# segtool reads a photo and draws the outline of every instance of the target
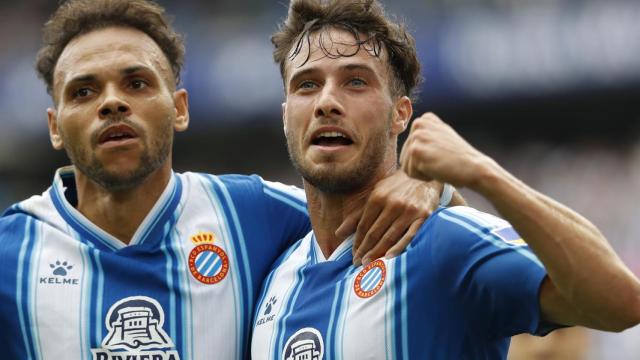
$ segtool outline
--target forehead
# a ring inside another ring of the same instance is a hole
[[[112,70],[118,69],[124,66],[143,65],[153,69],[163,76],[171,76],[170,66],[166,57],[154,40],[144,33],[136,29],[124,27],[106,27],[76,37],[65,47],[58,60],[54,73],[54,86],[82,74],[98,74]]]
[[[361,42],[367,39],[367,35],[359,34],[357,40],[354,34],[348,31],[332,27],[321,29],[310,34],[308,40],[303,38],[298,49],[295,43],[290,52],[285,67],[287,78],[295,73],[309,68],[322,67],[334,65],[338,66],[350,63],[357,63],[369,65],[379,76],[386,79],[388,75],[388,61],[386,52],[383,46],[372,41]]]

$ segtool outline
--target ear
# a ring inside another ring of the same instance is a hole
[[[286,136],[287,119],[286,114],[286,102],[283,102],[281,106],[282,106],[282,112],[283,128]]]
[[[189,122],[189,111],[188,94],[185,89],[180,89],[175,91],[173,95],[174,105],[176,113],[176,118],[174,126],[175,131],[180,132],[184,131],[188,128]]]
[[[47,111],[48,124],[50,139],[52,145],[54,149],[59,150],[64,149],[64,142],[58,128],[57,119],[57,111],[53,108],[48,108]]]
[[[413,112],[412,103],[410,99],[406,96],[402,96],[396,100],[394,106],[394,110],[392,124],[391,129],[393,134],[398,135],[406,130],[411,119]]]

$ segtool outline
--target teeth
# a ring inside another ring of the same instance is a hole
[[[333,131],[331,132],[323,132],[318,135],[318,137],[328,137],[332,138],[339,137],[345,138],[347,137],[343,134],[338,132]]]

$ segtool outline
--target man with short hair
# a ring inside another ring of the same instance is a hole
[[[52,186],[42,194],[14,205],[0,217],[0,260],[2,267],[0,274],[0,346],[3,359],[86,359],[103,360],[128,359],[245,359],[254,304],[260,285],[272,263],[289,244],[310,230],[305,200],[300,190],[264,180],[257,176],[173,173],[171,158],[174,131],[186,131],[189,121],[187,90],[177,88],[184,52],[182,41],[169,25],[160,6],[145,0],[72,0],[62,4],[44,28],[44,46],[38,55],[37,68],[53,99],[54,107],[47,110],[50,137],[53,148],[66,151],[73,165],[57,171]],[[399,172],[379,187],[380,194],[405,212],[390,214],[383,201],[377,205],[382,216],[368,216],[383,232],[380,252],[389,248],[395,239],[412,237],[407,230],[414,221],[421,222],[429,205],[406,200],[406,195],[394,189],[408,187],[437,203],[433,187],[427,187]],[[355,228],[353,217],[344,229]],[[382,237],[370,234],[363,237],[376,240]]]
[[[388,19],[377,0],[292,0],[287,19],[271,39],[275,46],[274,57],[280,66],[286,97],[282,112],[290,159],[303,178],[313,230],[291,247],[268,276],[257,306],[252,339],[252,359],[506,359],[510,335],[526,332],[542,335],[562,325],[580,325],[617,332],[640,323],[640,282],[622,263],[599,231],[578,214],[526,186],[485,155],[481,154],[432,113],[417,118],[401,155],[402,170],[421,180],[435,179],[471,189],[485,196],[509,222],[467,207],[440,208],[422,226],[406,251],[394,259],[363,259],[363,267],[352,264],[352,239],[340,240],[333,233],[348,213],[358,210],[357,197],[366,195],[375,183],[397,167],[397,137],[406,129],[412,114],[411,95],[420,74],[414,40],[400,25]]]

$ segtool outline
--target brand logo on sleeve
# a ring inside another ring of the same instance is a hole
[[[260,317],[256,323],[257,326],[262,325],[267,323],[273,321],[276,315],[274,308],[277,302],[277,297],[273,296],[265,303],[264,307],[264,311],[262,312],[262,316]]]
[[[323,339],[321,333],[315,328],[308,327],[299,330],[288,339],[284,348],[282,360],[319,360],[323,359],[324,349]]]
[[[164,312],[161,306],[155,299],[144,296],[126,297],[112,305],[107,314],[105,321],[108,332],[102,343],[102,348],[91,350],[94,360],[140,359],[167,360],[179,360],[180,358],[171,339],[163,329],[164,321]]]
[[[385,282],[386,274],[386,268],[385,264],[382,260],[378,259],[365,266],[357,275],[354,282],[354,290],[357,296],[361,298],[370,298],[379,292]]]
[[[196,245],[191,251],[188,258],[188,264],[190,272],[195,279],[205,284],[215,284],[223,280],[226,276],[229,270],[229,260],[227,255],[223,249],[215,245],[214,246],[215,236],[213,233],[200,233],[191,237],[191,241]]]

